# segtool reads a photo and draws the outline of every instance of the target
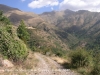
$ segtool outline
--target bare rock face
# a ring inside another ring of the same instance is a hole
[[[14,66],[11,61],[7,60],[9,59],[4,59],[4,60],[0,58],[0,66],[3,67],[10,68]]]

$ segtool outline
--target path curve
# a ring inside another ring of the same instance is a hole
[[[38,64],[36,68],[34,69],[38,70],[36,74],[37,75],[79,75],[69,69],[63,69],[63,67],[55,61],[49,57],[41,54],[39,53],[34,53],[35,58],[39,60],[39,63],[36,64]]]

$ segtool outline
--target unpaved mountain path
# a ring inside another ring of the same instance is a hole
[[[25,69],[21,67],[15,68],[10,68],[12,69],[8,68],[7,69],[5,68],[1,68],[0,71],[0,75],[79,75],[77,73],[72,71],[69,69],[63,69],[63,67],[51,58],[51,57],[43,55],[44,54],[36,53],[37,52],[31,54],[30,52],[30,55],[28,59],[29,59],[27,63],[29,62],[30,63],[34,63],[34,64],[30,65],[34,67],[31,69]],[[33,60],[34,59],[36,60]],[[28,65],[27,66],[28,68]]]
[[[74,72],[68,69],[64,70],[66,69],[63,69],[63,67],[55,61],[49,57],[41,54],[39,53],[34,53],[35,58],[38,59],[38,62],[36,67],[34,68],[39,71],[36,71],[35,75],[79,75]]]

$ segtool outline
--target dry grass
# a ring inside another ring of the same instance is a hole
[[[37,65],[38,61],[39,60],[35,58],[34,53],[30,51],[29,54],[29,55],[26,60],[22,65],[22,68],[27,69],[34,69]]]
[[[60,64],[62,64],[66,62],[66,60],[62,58],[58,57],[52,57],[53,60]]]

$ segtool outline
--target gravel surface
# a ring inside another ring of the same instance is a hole
[[[32,74],[30,75],[78,75],[78,74],[74,72],[69,69],[63,69],[63,67],[55,61],[49,57],[41,54],[39,53],[34,53],[34,55],[39,61],[38,65],[37,65],[35,74],[30,73]]]

